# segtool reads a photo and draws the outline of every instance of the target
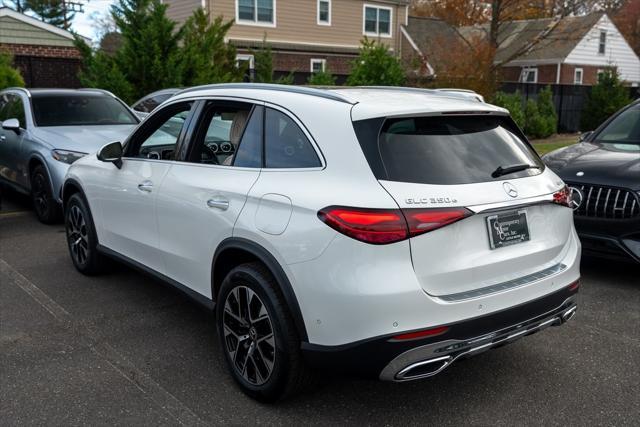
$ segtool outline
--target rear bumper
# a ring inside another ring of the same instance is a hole
[[[600,218],[588,218],[576,216],[574,220],[576,230],[582,243],[584,255],[591,255],[606,258],[629,260],[640,262],[640,218],[627,220],[615,220]]]
[[[383,380],[402,382],[431,376],[441,372],[457,360],[475,355],[487,350],[513,342],[520,338],[537,332],[547,327],[561,325],[572,317],[576,310],[576,300],[577,288],[573,289],[569,286],[541,298],[492,314],[447,325],[448,329],[445,333],[437,336],[405,341],[395,341],[391,335],[339,346],[323,346],[304,343],[302,349],[306,361],[313,367],[339,373],[379,378]]]

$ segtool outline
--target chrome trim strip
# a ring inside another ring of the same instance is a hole
[[[434,343],[411,349],[401,354],[391,361],[381,372],[379,378],[386,381],[402,382],[430,377],[439,373],[461,358],[472,356],[501,345],[513,342],[523,337],[551,326],[558,326],[571,319],[576,312],[577,308],[575,297],[570,297],[557,308],[546,313],[531,319],[476,338],[472,338],[465,340],[448,340]],[[425,372],[411,376],[411,370],[433,363],[443,363],[438,368],[430,372]]]
[[[439,299],[446,302],[458,302],[480,297],[499,292],[531,284],[537,281],[548,278],[563,271],[568,267],[564,264],[560,263],[555,265],[534,273],[526,275],[522,277],[499,283],[481,288],[468,291],[445,295],[435,296],[431,295],[434,299]]]

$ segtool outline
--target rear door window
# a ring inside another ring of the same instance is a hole
[[[265,166],[268,168],[301,168],[320,167],[321,163],[312,145],[298,125],[289,117],[281,112],[267,107],[265,121]]]
[[[516,133],[517,131],[506,118],[493,116],[467,116],[449,117],[438,116],[434,117],[417,117],[390,119],[384,121],[376,140],[371,130],[365,131],[362,123],[354,125],[364,152],[374,172],[379,179],[411,183],[450,185],[475,183],[517,178],[535,175],[542,171],[543,165],[538,156]],[[516,172],[501,176],[491,177],[498,167],[504,168],[524,164],[538,167]],[[375,120],[370,123],[375,126]]]

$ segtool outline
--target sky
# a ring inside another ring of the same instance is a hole
[[[93,27],[90,19],[90,15],[95,12],[102,13],[108,12],[109,6],[113,4],[116,0],[89,0],[84,7],[85,12],[81,14],[79,13],[75,16],[72,27],[77,32],[81,35],[96,40],[96,33]]]

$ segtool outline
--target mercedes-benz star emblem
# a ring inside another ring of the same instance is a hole
[[[570,191],[571,199],[570,206],[571,206],[573,210],[577,210],[581,205],[583,201],[583,195],[581,190],[577,188],[573,187],[569,187]]]
[[[511,197],[514,198],[518,196],[518,192],[514,185],[508,182],[504,182],[506,183],[503,183],[503,188],[506,193]]]
[[[584,176],[584,172],[582,171],[580,171],[576,173],[576,177],[577,176],[581,177]]]

